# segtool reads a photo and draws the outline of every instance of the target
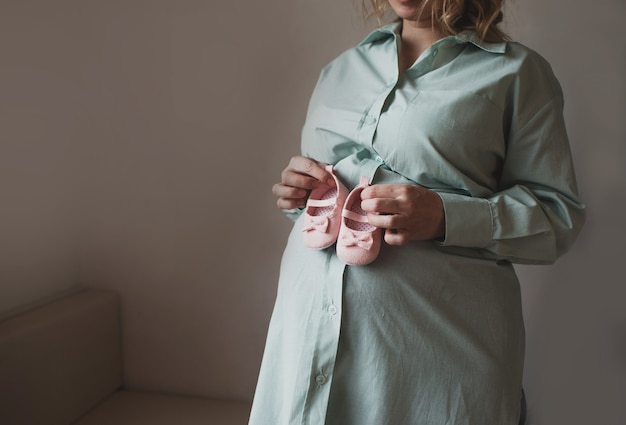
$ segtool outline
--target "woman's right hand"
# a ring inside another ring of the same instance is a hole
[[[330,173],[325,169],[326,164],[317,162],[309,158],[301,156],[294,156],[281,174],[281,182],[276,184],[272,188],[272,193],[278,197],[277,204],[278,208],[283,209],[291,209],[305,206],[310,191],[316,188],[322,183],[334,186],[335,184],[334,180]]]

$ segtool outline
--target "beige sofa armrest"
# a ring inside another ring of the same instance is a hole
[[[197,397],[126,391],[118,391],[114,395],[78,421],[75,425],[247,425],[251,403],[240,401],[230,401],[214,400]]]

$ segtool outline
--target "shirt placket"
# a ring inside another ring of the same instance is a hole
[[[323,289],[320,299],[320,303],[316,317],[318,324],[315,339],[315,348],[311,362],[309,377],[309,386],[303,411],[302,425],[322,425],[325,421],[339,340],[341,321],[343,277],[346,266],[333,254],[329,253],[328,259],[328,273],[324,282],[320,282]]]
[[[399,87],[405,78],[416,80],[432,70],[439,52],[439,47],[433,46],[427,50],[426,55],[421,58],[406,71],[404,75],[398,76],[397,71],[397,67],[390,67],[385,70],[386,85],[369,107],[365,112],[360,124],[358,131],[358,141],[377,155],[376,151],[373,145],[375,135],[381,115],[389,98]],[[395,57],[390,58],[390,63],[397,63],[399,48],[399,38],[395,37],[396,51]],[[377,156],[376,159],[383,163],[383,159]]]
[[[387,85],[374,101],[369,109],[367,110],[362,119],[358,133],[358,142],[365,146],[373,152],[376,152],[373,146],[373,140],[385,102],[397,85],[397,80],[394,80]]]
[[[398,70],[397,66],[400,38],[394,34],[394,41],[395,48],[388,51],[386,55],[387,57],[385,61],[386,66],[382,69],[384,76],[383,88],[378,95],[366,110],[363,117],[357,134],[358,142],[365,146],[377,155],[373,146],[374,137],[385,103],[396,87],[398,83]],[[377,156],[376,159],[382,162],[382,158]]]
[[[308,425],[317,425],[325,423],[329,399],[334,372],[341,327],[343,280],[346,265],[338,259],[334,253],[329,252],[326,260],[327,273],[324,281],[320,283],[322,290],[318,300],[317,312],[312,315],[313,323],[309,323],[315,337],[314,350],[310,362],[308,389],[305,398],[301,419],[297,424]],[[384,86],[365,111],[357,129],[357,141],[371,151],[375,160],[370,164],[359,170],[363,175],[367,175],[371,178],[380,164],[384,163],[383,159],[377,154],[373,146],[374,138],[381,115],[390,95],[397,89],[399,83],[396,67],[390,67],[386,71]],[[416,64],[411,71],[411,79],[428,72],[433,66],[434,54]],[[397,59],[393,59],[392,63],[396,63]]]
[[[315,348],[311,361],[309,376],[309,386],[303,410],[301,424],[306,425],[317,425],[325,423],[329,398],[331,389],[341,328],[343,280],[346,265],[333,254],[329,254],[327,260],[328,274],[324,282],[319,282],[323,289],[318,306]],[[371,178],[382,161],[376,154],[372,146],[374,136],[385,102],[397,83],[397,76],[391,66],[387,71],[386,84],[364,113],[357,129],[357,142],[366,147],[376,156],[375,161],[362,167],[359,171],[362,175],[367,175]]]

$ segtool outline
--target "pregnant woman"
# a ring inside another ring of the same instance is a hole
[[[282,261],[278,292],[250,419],[250,425],[517,425],[524,422],[522,379],[524,356],[524,335],[520,288],[512,263],[551,264],[571,246],[584,221],[584,207],[577,194],[574,172],[562,112],[562,91],[547,62],[535,52],[508,39],[500,29],[502,0],[372,0],[370,6],[380,18],[389,6],[399,19],[374,31],[357,46],[345,52],[323,69],[313,94],[302,133],[302,155],[292,158],[273,190],[279,207],[295,222]]]

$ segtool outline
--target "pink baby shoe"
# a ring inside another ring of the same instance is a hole
[[[359,266],[368,264],[375,260],[379,253],[381,244],[382,233],[381,229],[368,224],[367,213],[361,209],[361,191],[369,185],[369,179],[366,177],[361,177],[360,184],[349,193],[343,208],[341,224],[337,244],[337,254],[340,260],[349,265]]]
[[[338,237],[341,220],[341,211],[349,191],[345,187],[338,179],[334,172],[332,165],[327,165],[326,170],[333,176],[335,183],[334,187],[324,183],[312,191],[307,201],[304,213],[303,229],[302,227],[304,243],[307,247],[314,249],[324,249],[335,243]]]

